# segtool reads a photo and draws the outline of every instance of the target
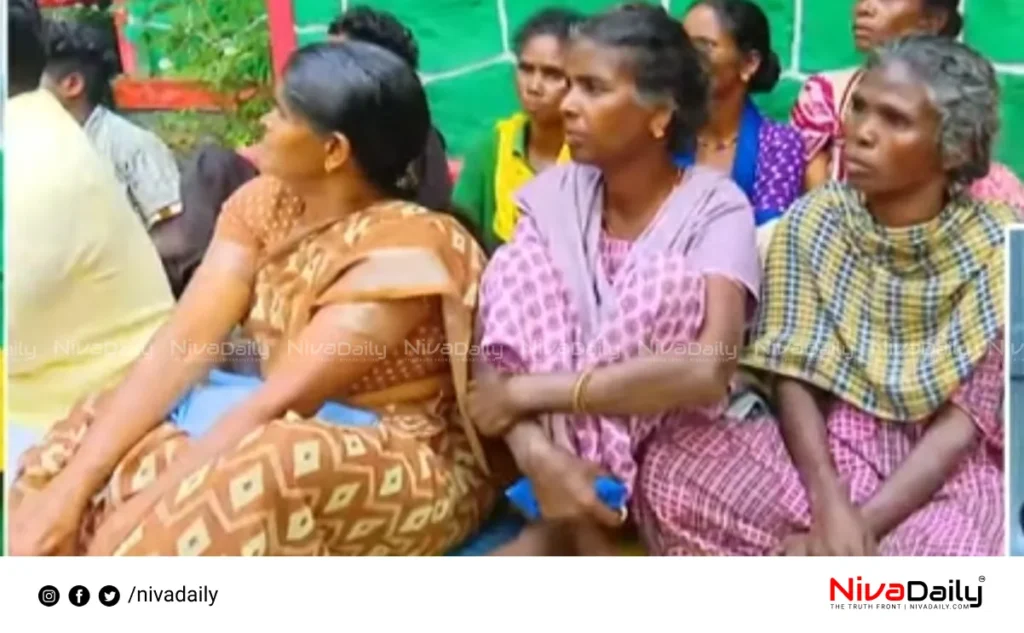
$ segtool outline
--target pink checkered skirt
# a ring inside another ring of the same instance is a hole
[[[805,489],[787,451],[776,419],[765,417],[746,421],[722,420],[714,424],[663,427],[653,436],[642,456],[633,511],[650,552],[662,555],[770,555],[791,534],[809,529],[810,515]],[[885,555],[926,556],[1003,555],[1004,549],[1003,429],[1001,411],[1003,392],[1003,354],[997,349],[989,354],[952,399],[952,403],[969,413],[980,431],[981,440],[933,498],[880,541],[880,552]],[[828,436],[834,462],[856,505],[866,502],[903,462],[926,431],[928,423],[902,424],[883,422],[845,403],[836,403],[828,417]]]

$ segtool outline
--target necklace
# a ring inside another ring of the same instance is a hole
[[[711,140],[700,138],[697,139],[697,143],[700,148],[707,149],[712,149],[716,151],[723,151],[732,147],[735,145],[738,139],[738,134],[728,139],[722,140]]]

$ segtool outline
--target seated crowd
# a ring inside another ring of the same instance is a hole
[[[999,87],[992,63],[956,40],[962,25],[957,0],[856,1],[854,17],[861,68],[809,78],[787,122],[772,121],[753,99],[776,88],[782,71],[763,9],[749,0],[697,0],[678,18],[655,5],[627,4],[592,16],[550,7],[527,19],[513,39],[518,112],[485,127],[451,182],[446,141],[431,119],[413,34],[389,13],[355,6],[332,23],[327,41],[294,51],[279,79],[262,140],[250,148],[202,147],[179,165],[159,138],[118,114],[109,96],[117,57],[88,25],[43,22],[35,0],[9,0],[8,227],[14,274],[9,276],[9,536],[12,554],[185,555],[669,554],[674,555],[997,555],[1004,551],[1003,434],[1004,229],[1024,214],[1024,185],[992,156],[999,129]]]

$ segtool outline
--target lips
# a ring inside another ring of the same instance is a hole
[[[570,145],[577,144],[585,139],[586,137],[585,133],[579,130],[565,129],[565,142]]]
[[[872,165],[863,159],[855,156],[851,156],[848,154],[845,159],[845,166],[848,175],[865,174],[870,173],[873,169]]]
[[[855,26],[854,31],[854,38],[857,43],[871,43],[874,39],[874,30],[865,26]]]

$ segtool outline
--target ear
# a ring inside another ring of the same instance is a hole
[[[942,31],[949,19],[949,15],[945,10],[926,9],[923,13],[920,23],[920,28],[924,33],[937,35]]]
[[[745,84],[749,84],[759,69],[763,61],[761,55],[758,51],[751,51],[746,54],[740,67],[740,76]]]
[[[673,107],[669,105],[659,105],[653,112],[649,125],[652,136],[657,139],[663,139],[666,135],[674,113]]]
[[[85,94],[86,86],[85,80],[82,74],[78,72],[70,72],[57,83],[57,85],[62,97],[66,99],[77,99],[81,97]]]
[[[350,160],[351,154],[351,145],[346,135],[338,133],[334,133],[327,141],[325,149],[324,164],[324,169],[326,173],[332,173],[339,170]]]

